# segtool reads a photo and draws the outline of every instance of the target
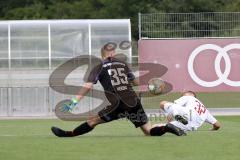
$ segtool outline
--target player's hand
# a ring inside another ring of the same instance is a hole
[[[73,98],[69,101],[71,102],[66,103],[65,102],[61,108],[60,107],[61,112],[70,112],[75,108],[78,103],[78,100],[75,98]]]

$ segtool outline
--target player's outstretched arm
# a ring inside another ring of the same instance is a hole
[[[92,89],[93,85],[94,84],[90,82],[86,82],[86,84],[85,82],[83,86],[76,97],[76,100],[79,101]]]
[[[211,129],[213,131],[218,130],[221,126],[220,122],[216,121],[218,122],[214,123]]]
[[[63,107],[62,105],[61,108],[60,110],[63,112],[67,112],[71,111],[76,107],[78,103],[91,89],[93,85],[93,83],[89,82],[91,83],[87,82],[89,83],[84,83],[83,87],[81,89],[76,97],[71,99],[69,103],[64,103]]]

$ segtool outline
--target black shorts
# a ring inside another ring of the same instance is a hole
[[[144,110],[140,101],[139,99],[135,107],[129,107],[120,100],[117,106],[108,106],[102,110],[98,112],[98,114],[102,120],[108,122],[122,118],[126,118],[132,122],[135,126],[136,128],[141,126],[147,123],[148,122],[148,118]]]

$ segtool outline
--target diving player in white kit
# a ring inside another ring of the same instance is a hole
[[[167,114],[169,119],[172,119],[170,118],[169,117],[173,117],[176,119],[169,122],[170,123],[179,128],[185,131],[191,131],[196,130],[205,122],[211,124],[212,126],[211,130],[218,130],[221,126],[219,122],[216,120],[202,103],[201,101],[196,98],[196,94],[192,91],[188,91],[183,93],[182,97],[174,101],[174,103],[166,101],[164,101],[160,102],[160,108],[164,110]]]

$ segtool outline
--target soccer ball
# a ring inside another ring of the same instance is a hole
[[[150,93],[155,95],[160,94],[164,91],[165,86],[165,82],[160,78],[153,78],[149,80],[148,83],[148,89],[150,92]]]

